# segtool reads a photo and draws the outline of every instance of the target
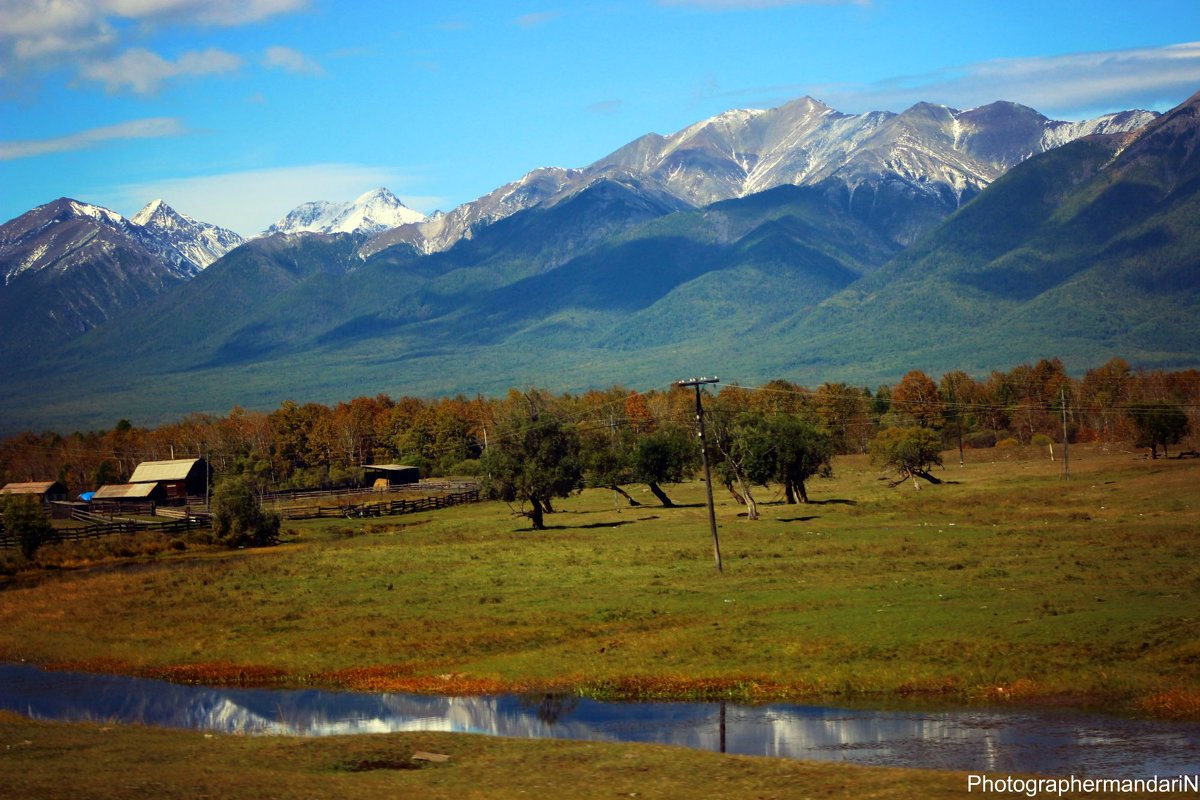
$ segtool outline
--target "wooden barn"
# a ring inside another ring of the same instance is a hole
[[[201,458],[163,461],[143,462],[137,466],[129,480],[130,484],[154,484],[160,487],[162,492],[162,501],[169,502],[186,503],[188,496],[204,496],[211,479],[211,471],[207,462]]]
[[[368,485],[378,488],[419,483],[420,477],[420,469],[414,466],[391,464],[381,465],[364,465],[364,482]]]
[[[94,492],[90,503],[96,508],[124,508],[151,511],[155,504],[165,499],[165,492],[159,483],[146,483],[114,484],[102,486]]]
[[[6,484],[0,491],[0,495],[35,495],[44,506],[52,501],[67,500],[68,488],[59,481],[49,481],[47,482],[22,482]]]

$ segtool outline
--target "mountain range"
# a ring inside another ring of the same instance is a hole
[[[347,204],[308,204],[204,266],[177,235],[169,247],[192,267],[171,260],[162,244],[173,211],[158,202],[131,220],[64,198],[0,226],[1,311],[17,296],[25,316],[14,325],[0,315],[0,359],[12,377],[0,411],[6,429],[61,420],[93,426],[136,415],[156,421],[203,409],[222,412],[235,403],[270,407],[285,398],[331,400],[367,393],[493,392],[527,384],[574,390],[599,384],[662,385],[686,373],[721,370],[745,383],[769,379],[887,381],[910,369],[985,371],[1056,354],[1078,369],[1117,355],[1148,365],[1195,366],[1199,360],[1196,198],[1196,96],[1165,115],[1132,110],[1080,123],[1056,122],[1018,104],[998,103],[965,112],[924,103],[900,113],[841,114],[807,97],[768,111],[730,111],[668,136],[647,135],[582,169],[543,168],[447,213],[424,218],[381,189]],[[69,324],[70,293],[29,280],[43,272],[108,287],[112,310],[93,309]]]

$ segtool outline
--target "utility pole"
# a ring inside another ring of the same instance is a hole
[[[960,458],[960,469],[965,466],[962,424],[961,419],[961,410],[957,401],[957,391],[956,387],[952,385],[951,392],[952,400],[956,422],[958,447]]]
[[[1070,479],[1069,464],[1068,434],[1067,413],[1067,409],[1065,395],[1065,386],[1061,390],[1063,433],[1063,475],[1064,479]]]
[[[696,413],[699,431],[699,435],[706,487],[708,512],[713,544],[713,549],[716,568],[718,572],[723,572],[717,529],[711,481],[711,472],[706,445],[703,412],[701,397],[701,386],[705,384],[715,384],[720,382],[718,377],[702,377],[678,381],[676,385],[682,387],[695,387]]]

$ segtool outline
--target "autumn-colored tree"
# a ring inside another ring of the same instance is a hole
[[[1080,386],[1080,397],[1089,427],[1095,431],[1100,439],[1107,441],[1131,436],[1132,432],[1124,416],[1120,411],[1129,401],[1133,381],[1131,366],[1121,358],[1113,358],[1100,367],[1087,370]]]
[[[624,404],[624,416],[635,433],[651,433],[656,429],[657,424],[653,414],[644,396],[636,391],[630,391],[626,397]]]
[[[815,415],[813,394],[800,385],[781,379],[774,379],[759,387],[755,391],[748,399],[749,407],[765,415],[780,414],[788,414],[811,420]]]
[[[905,374],[899,384],[892,390],[891,401],[892,410],[912,417],[919,426],[925,428],[939,428],[943,420],[943,403],[937,386],[930,377],[920,370],[914,370]]]
[[[834,449],[840,453],[864,453],[874,431],[870,396],[861,390],[843,383],[823,383],[814,394],[815,414],[830,435]]]

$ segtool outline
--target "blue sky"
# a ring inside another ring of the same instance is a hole
[[[1000,99],[1025,103],[1054,118],[1078,119],[1127,108],[1169,109],[1200,89],[1200,4],[1196,0],[1127,2],[923,0],[677,0],[361,2],[343,0],[0,0],[0,222],[65,194],[130,215],[157,196],[184,213],[251,235],[306,200],[346,200],[383,185],[421,212],[452,208],[540,166],[582,167],[648,131],[666,134],[730,108],[767,108],[809,94],[844,112],[900,111],[921,99],[965,109]]]

